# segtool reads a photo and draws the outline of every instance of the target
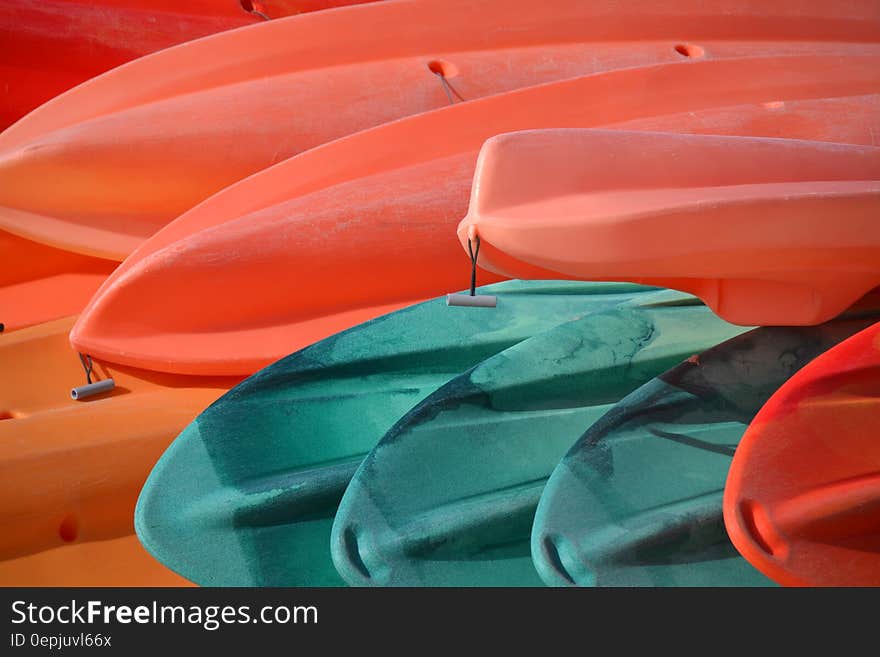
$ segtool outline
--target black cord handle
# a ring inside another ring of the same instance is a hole
[[[81,363],[85,372],[88,384],[92,384],[93,382],[91,377],[93,368],[93,364],[91,356],[87,355],[85,356],[81,353],[78,354]]]
[[[481,241],[479,236],[475,236],[476,244],[476,249],[472,249],[472,243],[470,238],[468,238],[468,250],[471,260],[472,267],[471,276],[470,296],[475,296],[477,265],[477,260],[480,248]]]

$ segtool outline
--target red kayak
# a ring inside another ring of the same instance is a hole
[[[733,544],[752,565],[782,585],[818,586],[880,586],[880,440],[876,432],[880,416],[880,322],[838,345],[803,368],[772,396],[753,421],[737,449],[728,476],[724,498],[724,520]]]
[[[130,60],[173,45],[222,31],[289,15],[343,5],[358,4],[365,0],[90,0],[3,0],[0,4],[0,81],[0,131],[51,98],[88,79]]]

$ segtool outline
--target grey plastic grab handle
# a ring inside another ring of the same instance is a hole
[[[115,381],[112,378],[73,388],[70,393],[72,400],[82,400],[113,389],[115,386]]]
[[[489,307],[497,307],[497,297],[492,295],[474,295],[474,296],[463,294],[447,294],[447,306]]]

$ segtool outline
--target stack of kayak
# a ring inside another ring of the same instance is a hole
[[[685,1],[311,0],[42,3],[15,0],[0,10],[0,33],[16,46],[1,67],[0,198],[0,524],[0,584],[283,586],[685,586],[880,585],[880,443],[871,432],[880,412],[880,4],[875,0]]]

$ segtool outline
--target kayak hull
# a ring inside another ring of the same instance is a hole
[[[482,266],[501,275],[525,277],[545,273],[592,280],[624,280],[674,288],[696,294],[725,320],[742,325],[815,325],[833,318],[880,283],[880,232],[874,219],[880,206],[880,148],[787,139],[594,130],[545,130],[500,135],[486,142],[479,160],[469,212],[457,230],[461,245],[480,237]]]

